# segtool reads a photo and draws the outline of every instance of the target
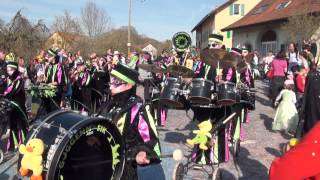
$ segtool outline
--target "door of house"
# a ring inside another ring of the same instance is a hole
[[[264,41],[266,42],[261,42],[261,53],[263,57],[267,55],[268,52],[272,51],[274,55],[275,54],[277,53],[277,41]]]

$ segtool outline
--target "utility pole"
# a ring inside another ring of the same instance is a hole
[[[128,0],[128,17],[129,15],[128,20],[128,41],[127,45],[128,49],[128,57],[129,59],[131,48],[131,14],[132,4],[132,0]]]

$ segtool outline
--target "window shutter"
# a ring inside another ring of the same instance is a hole
[[[233,5],[232,3],[229,7],[229,15],[233,15]]]
[[[241,15],[244,16],[245,12],[245,5],[243,4],[241,4]]]
[[[227,38],[229,39],[231,36],[231,31],[227,31]]]

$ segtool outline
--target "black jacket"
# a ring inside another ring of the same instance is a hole
[[[125,169],[123,175],[121,179],[137,179],[135,170],[136,166],[135,158],[138,152],[145,151],[150,158],[151,164],[156,163],[160,163],[160,159],[158,158],[160,153],[160,146],[154,120],[143,104],[141,98],[135,95],[130,90],[128,91],[114,96],[112,100],[103,111],[103,115],[113,119],[114,122],[122,133],[126,146],[127,159],[131,159],[132,160],[127,160]],[[149,138],[143,138],[139,124],[141,123],[146,123],[148,131]],[[133,108],[138,108],[138,112],[135,114]]]

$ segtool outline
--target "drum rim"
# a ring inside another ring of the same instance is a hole
[[[236,86],[236,83],[234,83],[229,81],[225,81],[223,82],[219,82],[218,86],[226,84],[228,84]]]
[[[33,132],[28,139],[29,140],[35,137],[39,132],[39,131],[44,124],[53,117],[57,115],[58,115],[70,112],[75,112],[71,110],[58,110],[56,111],[55,111],[51,113],[43,119],[43,121],[38,125],[37,126],[34,130],[33,128]],[[28,142],[27,140],[26,142]]]
[[[213,85],[214,85],[214,82],[203,78],[194,78],[191,80],[191,84],[194,80],[197,81],[204,81],[209,83]]]
[[[183,106],[184,104],[183,102],[180,102],[180,101],[175,101],[176,100],[168,99],[168,98],[160,98],[160,103],[164,104],[164,105],[166,105],[165,103],[162,102],[162,100],[165,100],[165,101],[175,102],[175,103],[178,103],[181,104],[181,106],[174,106],[174,107],[185,107]],[[173,106],[169,106],[169,107],[173,107]]]
[[[56,172],[57,174],[57,169],[58,163],[65,148],[67,144],[70,140],[72,136],[69,138],[68,139],[69,134],[67,132],[62,138],[62,139],[59,145],[56,150],[56,152],[53,157],[53,159],[50,163],[48,171],[49,172],[51,168],[54,168],[53,173],[47,173],[46,176],[49,179],[54,179]],[[84,125],[81,127],[85,127],[85,125],[96,122],[100,120],[105,121],[109,121],[107,122],[113,124],[116,129],[117,127],[113,121],[105,117],[104,118],[96,117],[86,117],[75,124],[71,127],[70,128],[69,130],[73,130],[78,127],[82,125]],[[124,156],[120,157],[120,161],[122,159],[121,169],[119,173],[121,175],[123,174],[123,170],[124,170],[126,156],[125,151],[125,147],[124,143],[123,138],[120,132],[118,131],[120,139],[121,139],[120,146],[122,147],[122,151],[123,155]],[[54,167],[50,167],[53,165]],[[50,178],[49,176],[50,174]]]

